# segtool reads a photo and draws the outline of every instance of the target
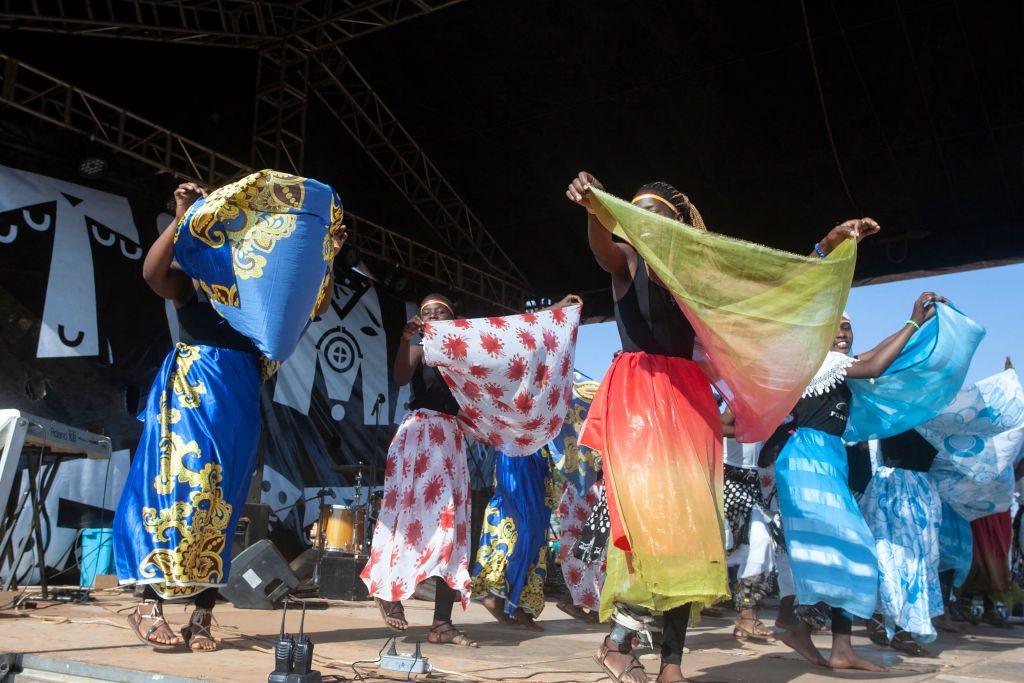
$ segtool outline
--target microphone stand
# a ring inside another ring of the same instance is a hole
[[[378,394],[374,408],[372,412],[375,418],[375,423],[374,440],[372,445],[370,454],[371,464],[371,474],[367,494],[367,513],[366,517],[369,528],[368,533],[364,533],[364,549],[368,548],[369,544],[372,540],[373,527],[376,521],[376,515],[371,519],[372,508],[371,501],[374,486],[376,482],[376,477],[378,466],[379,431],[381,418],[381,408],[386,399],[384,394]],[[372,521],[373,525],[368,524]]]

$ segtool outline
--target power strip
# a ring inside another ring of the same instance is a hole
[[[381,657],[379,668],[385,670],[418,674],[429,674],[432,669],[427,658],[422,656],[419,642],[416,642],[415,653],[398,653],[393,640],[389,651]]]

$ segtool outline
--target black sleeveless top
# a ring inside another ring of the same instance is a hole
[[[410,410],[427,409],[454,416],[459,414],[459,407],[448,386],[436,368],[427,366],[421,362],[415,370],[410,385],[412,397],[408,405]],[[412,344],[421,345],[420,341],[416,341]]]
[[[232,328],[229,323],[214,310],[206,293],[200,287],[183,307],[176,309],[179,326],[179,342],[191,345],[204,345],[247,352],[259,356],[259,352],[251,340]]]
[[[852,394],[844,382],[821,395],[814,395],[802,398],[798,402],[792,411],[793,421],[785,425],[786,428],[809,428],[835,436],[842,437],[848,423],[850,402]]]
[[[910,430],[906,432],[878,441],[883,464],[889,467],[922,472],[928,472],[937,454],[937,450],[915,430]]]
[[[644,260],[637,254],[637,269],[627,292],[614,304],[615,316],[623,352],[643,352],[651,354],[692,359],[695,339],[695,331],[668,290],[650,280]]]

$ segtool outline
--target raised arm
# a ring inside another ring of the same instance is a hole
[[[612,239],[612,234],[602,226],[591,208],[590,186],[603,189],[599,181],[587,172],[580,172],[567,188],[566,195],[573,202],[585,208],[588,212],[588,243],[598,263],[607,273],[626,278],[630,277],[629,255],[632,250],[628,245],[617,243]]]
[[[393,367],[393,377],[397,385],[404,386],[410,382],[417,367],[422,363],[423,351],[421,346],[411,344],[411,338],[422,333],[423,323],[418,314],[410,318],[403,330]]]
[[[143,278],[155,293],[179,306],[187,301],[194,289],[191,279],[174,261],[173,245],[177,224],[188,209],[200,196],[205,196],[205,191],[193,183],[183,183],[174,191],[175,209],[175,216],[170,224],[157,239],[147,252],[143,265]]]
[[[877,346],[866,353],[857,356],[858,361],[847,370],[847,377],[869,379],[881,376],[895,360],[906,344],[921,325],[935,315],[934,301],[946,303],[946,299],[931,292],[925,292],[915,302],[911,317],[901,330],[887,338]]]

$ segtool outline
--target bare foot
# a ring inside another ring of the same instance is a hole
[[[521,608],[517,608],[514,619],[516,624],[523,626],[529,631],[538,632],[543,632],[544,628],[537,624],[532,615],[531,615]]]
[[[643,667],[635,656],[630,652],[625,653],[619,652],[615,644],[606,638],[599,648],[595,658],[602,667],[611,680],[623,683],[648,683],[649,679]]]
[[[776,638],[816,666],[825,667],[830,666],[824,658],[815,646],[811,638],[810,629],[806,624],[799,620],[795,620],[793,628],[777,631]]]
[[[508,624],[512,623],[509,617],[504,613],[504,600],[492,594],[490,594],[481,600],[481,602],[495,620],[501,624]]]
[[[887,668],[872,661],[854,654],[850,655],[838,655],[833,651],[828,661],[828,667],[836,670],[849,669],[863,670],[873,672],[888,672]]]

